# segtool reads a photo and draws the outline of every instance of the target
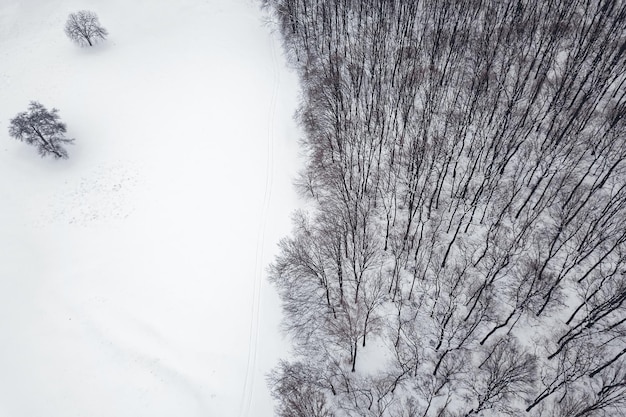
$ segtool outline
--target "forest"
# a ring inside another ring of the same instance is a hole
[[[294,353],[279,364],[268,378],[281,417],[327,417],[544,416],[567,417],[626,415],[626,45],[626,0],[263,0],[273,23],[282,36],[284,51],[299,76],[303,96],[297,113],[305,164],[296,184],[308,207],[293,215],[293,233],[281,241],[280,253],[270,268],[270,278],[280,294],[285,316],[284,327]]]

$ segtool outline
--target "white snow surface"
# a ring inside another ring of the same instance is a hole
[[[264,376],[288,350],[279,332],[280,307],[277,295],[266,281],[266,268],[277,252],[277,241],[290,231],[290,215],[298,201],[291,183],[298,167],[296,126],[292,119],[298,96],[296,76],[286,69],[277,37],[264,22],[263,15],[254,0],[0,0],[0,417],[79,416],[263,417],[273,415],[273,406]],[[69,160],[40,159],[35,149],[8,136],[9,120],[27,107],[31,99],[56,109],[76,143],[68,148]],[[69,13],[84,9],[94,11],[110,34],[108,40],[92,48],[79,48],[67,39],[62,29]]]

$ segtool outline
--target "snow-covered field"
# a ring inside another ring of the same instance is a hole
[[[291,183],[297,167],[296,128],[291,118],[297,102],[297,78],[286,69],[277,39],[263,23],[262,14],[253,0],[29,0],[2,0],[0,10],[0,416],[151,416],[271,416],[272,406],[264,376],[286,348],[278,330],[280,311],[277,297],[265,280],[265,269],[275,253],[277,240],[290,231],[289,215],[297,203]],[[31,99],[58,110],[76,144],[68,148],[69,160],[40,159],[35,149],[8,137],[9,120],[27,107]],[[110,34],[107,41],[92,48],[78,48],[62,33],[67,14],[82,9],[93,10]]]

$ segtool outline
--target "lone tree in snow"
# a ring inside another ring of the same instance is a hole
[[[31,101],[29,107],[28,112],[22,112],[10,121],[9,134],[16,139],[32,145],[37,146],[40,156],[44,157],[50,154],[57,159],[68,159],[68,154],[62,145],[72,143],[74,139],[66,138],[64,135],[66,131],[66,125],[59,120],[58,110],[54,108],[50,111],[46,109],[43,105],[35,101]]]
[[[68,17],[65,27],[65,33],[74,42],[81,46],[91,46],[100,40],[104,40],[108,34],[107,30],[100,25],[97,15],[90,11],[82,10],[75,13],[71,13]]]

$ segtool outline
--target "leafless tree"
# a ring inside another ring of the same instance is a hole
[[[278,416],[285,417],[299,416],[304,417],[333,417],[336,415],[329,409],[324,393],[315,388],[315,383],[311,381],[311,374],[305,370],[305,365],[301,364],[288,364],[283,361],[280,365],[280,372],[274,372],[269,376],[269,380],[273,387],[273,395],[281,399],[276,410]]]
[[[65,27],[65,33],[71,40],[80,46],[91,46],[100,41],[104,41],[108,34],[107,30],[101,26],[97,15],[93,12],[85,10],[82,10],[75,13],[71,13],[68,17]]]
[[[532,394],[536,381],[536,357],[524,351],[520,344],[511,336],[498,341],[488,351],[485,358],[478,367],[479,371],[476,383],[471,387],[476,394],[476,406],[466,413],[466,417],[473,415],[478,415],[484,410],[497,410],[499,414],[507,413],[513,415],[517,412],[515,407],[509,406],[517,399],[525,400]]]
[[[57,109],[48,110],[41,104],[35,101],[31,101],[27,112],[22,112],[10,121],[9,134],[16,139],[37,147],[40,156],[44,157],[50,155],[57,159],[68,159],[68,154],[64,147],[65,144],[70,144],[75,140],[65,137],[66,129],[66,125],[60,121]]]

